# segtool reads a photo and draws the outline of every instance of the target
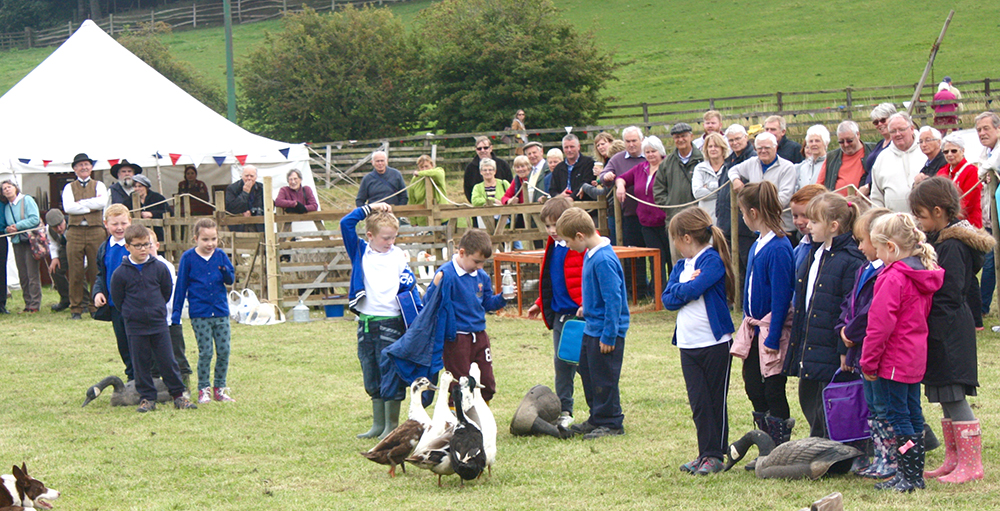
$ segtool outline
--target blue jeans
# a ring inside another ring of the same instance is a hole
[[[996,284],[994,252],[991,250],[986,253],[981,274],[980,288],[982,300],[982,315],[989,314]]]
[[[886,419],[887,417],[885,388],[882,380],[870,381],[863,379],[864,396],[866,400],[871,418],[876,419]]]
[[[923,432],[924,426],[924,420],[921,407],[920,383],[907,384],[879,378],[879,381],[884,383],[886,393],[887,417],[897,435],[913,435],[917,432]]]
[[[358,320],[358,341],[357,354],[361,366],[365,391],[373,399],[381,399],[381,385],[382,375],[380,369],[381,351],[404,335],[405,327],[402,316],[378,321],[372,321]],[[400,386],[394,400],[402,401],[405,396],[404,388]]]

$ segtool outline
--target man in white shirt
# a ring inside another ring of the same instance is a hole
[[[65,186],[62,192],[62,205],[67,218],[68,227],[66,232],[71,319],[81,319],[84,305],[84,287],[92,290],[97,273],[97,251],[108,235],[103,224],[103,212],[108,203],[109,193],[104,183],[91,179],[94,161],[84,153],[79,153],[74,158],[72,165],[76,178]],[[97,311],[92,297],[85,297],[90,312]]]
[[[911,212],[909,197],[916,175],[920,173],[927,158],[920,150],[913,124],[909,115],[901,112],[889,117],[887,125],[891,138],[892,144],[878,156],[871,170],[871,201],[876,206],[888,208],[895,212]]]
[[[794,228],[791,213],[788,209],[797,181],[797,173],[794,165],[789,161],[779,156],[777,152],[778,142],[775,136],[767,131],[756,135],[754,144],[757,155],[730,168],[728,175],[732,183],[732,193],[738,194],[745,184],[765,181],[769,181],[775,185],[778,191],[779,202],[784,210],[782,216],[785,232],[792,232]]]

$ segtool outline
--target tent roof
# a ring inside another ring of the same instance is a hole
[[[246,131],[202,104],[126,49],[88,19],[70,38],[0,99],[0,149],[0,166],[11,166],[20,159],[31,159],[31,167],[40,168],[42,160],[51,160],[55,167],[66,171],[75,154],[84,152],[97,161],[96,169],[109,168],[108,160],[125,158],[146,167],[156,165],[155,154],[162,156],[159,163],[170,165],[170,153],[183,155],[177,163],[212,163],[212,156],[228,156],[227,163],[235,163],[235,156],[247,155],[247,163],[283,162],[309,159],[304,145],[279,142]]]

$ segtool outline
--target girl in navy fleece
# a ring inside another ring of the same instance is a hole
[[[230,402],[235,401],[228,394],[226,382],[230,350],[230,326],[226,286],[234,283],[234,268],[226,254],[218,247],[217,227],[213,220],[204,217],[194,225],[193,229],[196,246],[184,252],[180,260],[174,295],[172,322],[179,323],[185,299],[189,305],[189,314],[199,350],[198,371],[198,403],[206,403],[212,400]],[[210,372],[214,341],[216,356],[214,389],[211,389]]]
[[[787,351],[790,328],[785,328],[792,296],[794,273],[792,247],[783,229],[782,210],[776,186],[767,180],[744,186],[739,196],[739,207],[749,228],[760,233],[749,252],[743,296],[744,319],[735,338],[732,354],[744,359],[742,374],[747,394],[753,406],[753,419],[758,428],[768,433],[778,445],[789,440],[794,422],[789,416],[789,408],[785,392],[786,376],[782,374],[783,361]]]
[[[784,365],[784,375],[800,378],[798,394],[802,411],[810,427],[809,437],[828,437],[822,395],[823,391],[843,364],[847,349],[835,330],[844,298],[853,287],[857,270],[863,265],[864,257],[853,239],[853,225],[859,214],[859,205],[836,193],[828,192],[812,198],[806,209],[811,237],[808,254],[797,268],[792,335]]]
[[[681,470],[692,474],[705,475],[723,470],[723,455],[728,442],[727,396],[731,365],[730,346],[734,329],[729,309],[735,289],[735,277],[733,273],[728,245],[721,230],[714,226],[710,216],[701,207],[691,207],[675,215],[669,225],[670,238],[677,250],[685,259],[674,266],[662,298],[665,309],[678,311],[673,343],[680,348],[681,364],[698,437],[699,455],[697,459],[681,466]]]

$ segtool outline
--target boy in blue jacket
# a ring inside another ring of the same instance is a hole
[[[122,317],[126,327],[132,363],[136,378],[136,387],[141,399],[137,411],[141,413],[155,410],[157,392],[153,382],[151,371],[154,358],[160,370],[176,409],[191,409],[198,408],[184,394],[186,390],[182,382],[178,365],[173,355],[173,348],[167,323],[167,303],[173,291],[173,283],[167,267],[149,254],[154,250],[145,226],[131,225],[123,232],[129,256],[124,258],[111,277],[110,286],[111,301]]]
[[[113,204],[104,211],[104,224],[109,235],[108,239],[99,246],[96,263],[98,271],[92,290],[94,305],[99,308],[95,315],[95,319],[102,316],[109,318],[112,324],[120,356],[124,364],[127,381],[133,381],[134,373],[126,329],[123,318],[109,291],[112,275],[128,254],[126,245],[125,234],[126,229],[131,225],[131,218],[127,207],[121,204]],[[101,314],[102,310],[110,309],[107,317]]]
[[[345,248],[352,264],[352,269],[349,292],[349,307],[358,317],[358,357],[361,365],[365,390],[372,399],[373,423],[369,431],[357,435],[358,438],[385,438],[398,424],[401,401],[405,398],[404,387],[396,387],[394,395],[384,396],[380,388],[382,377],[380,366],[382,350],[400,338],[407,328],[404,319],[406,303],[401,298],[407,298],[419,304],[419,295],[413,292],[416,279],[409,267],[409,255],[394,244],[400,224],[391,211],[391,206],[384,202],[359,207],[342,219],[340,225]],[[366,239],[357,237],[357,222],[366,219]]]
[[[447,307],[442,306],[437,314],[450,317],[444,318],[448,331],[438,334],[444,338],[442,359],[444,368],[452,374],[456,381],[463,376],[468,376],[472,362],[477,362],[481,371],[480,383],[485,387],[482,391],[484,400],[490,402],[496,391],[496,383],[493,370],[490,340],[485,331],[485,312],[498,310],[506,306],[506,301],[501,294],[493,295],[491,278],[483,269],[486,262],[492,255],[492,243],[489,235],[484,231],[477,229],[468,229],[460,240],[458,252],[451,260],[440,267],[426,293],[428,297],[438,287],[442,293],[441,302],[450,302]]]
[[[583,313],[586,324],[583,337],[583,350],[578,368],[590,412],[589,420],[572,426],[571,431],[582,434],[585,440],[624,434],[623,422],[624,416],[620,405],[619,382],[626,335],[630,320],[622,266],[608,239],[599,235],[589,214],[581,208],[573,207],[562,214],[557,223],[558,234],[566,241],[570,249],[580,253],[586,251],[582,275]]]

